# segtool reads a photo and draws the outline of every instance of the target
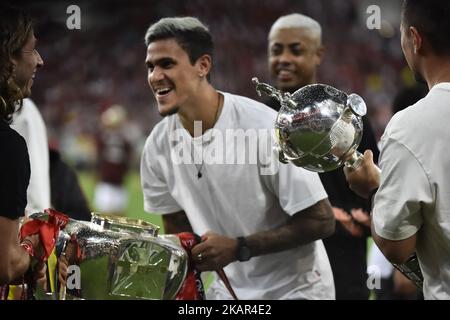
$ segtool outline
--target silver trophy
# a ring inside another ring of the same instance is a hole
[[[281,106],[275,125],[281,162],[285,163],[290,162],[297,166],[316,172],[325,172],[334,170],[344,165],[357,169],[361,162],[363,156],[356,150],[361,142],[363,130],[362,117],[366,114],[367,110],[364,100],[357,94],[347,94],[329,85],[319,84],[308,85],[291,94],[282,92],[267,84],[259,82],[256,77],[251,80],[255,84],[259,97],[263,93],[279,101]],[[416,253],[404,264],[392,264],[422,290],[423,284],[423,278]]]
[[[267,84],[259,82],[257,78],[252,78],[259,96],[264,93],[280,102],[281,106],[275,125],[280,155],[280,160],[284,163],[291,162],[295,165],[316,172],[325,172],[334,170],[344,165],[357,169],[363,156],[355,150],[361,141],[363,129],[362,117],[367,111],[366,104],[358,94],[347,94],[329,85],[319,84],[308,85],[291,94],[282,92]]]
[[[66,280],[66,284],[62,285],[58,280],[58,267],[51,276],[55,285],[52,292],[36,297],[43,299],[82,299],[93,300],[148,299],[153,300],[174,299],[185,279],[188,265],[188,256],[176,236],[158,236],[158,227],[141,220],[93,214],[91,222],[87,222],[70,219],[64,230],[60,231],[55,248],[57,257],[64,256],[67,261],[67,265],[74,271]],[[48,215],[44,213],[33,214],[32,219],[48,220]]]

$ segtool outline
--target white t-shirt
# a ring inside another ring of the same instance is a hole
[[[20,111],[15,113],[11,127],[15,130],[25,139],[28,150],[30,162],[30,169],[31,173],[29,185],[27,191],[27,200],[26,215],[42,211],[51,207],[49,160],[49,152],[46,127],[41,115],[38,109],[31,99],[23,99],[23,106]]]
[[[195,233],[202,235],[209,230],[230,237],[246,236],[283,225],[290,216],[313,205],[327,196],[317,174],[289,165],[279,164],[277,153],[272,148],[273,130],[276,113],[266,106],[255,101],[234,95],[224,93],[224,107],[213,129],[206,131],[203,136],[194,139],[182,126],[177,115],[167,117],[155,126],[145,145],[141,163],[141,179],[144,195],[144,207],[147,212],[166,214],[185,211]],[[225,271],[239,299],[334,299],[334,285],[330,266],[322,241],[316,241],[307,245],[277,253],[256,257],[246,262],[234,262],[226,267]],[[227,299],[231,298],[221,281],[215,281],[208,295],[218,299]],[[247,146],[244,150],[243,138],[239,147],[234,135],[238,135],[248,133]],[[200,170],[202,177],[196,177]],[[263,149],[270,150],[264,154]]]
[[[417,233],[417,252],[424,279],[424,298],[429,299],[450,299],[450,158],[447,152],[450,140],[450,127],[448,123],[450,116],[450,83],[442,83],[433,87],[427,96],[412,106],[396,114],[389,123],[383,136],[380,158],[381,176],[380,187],[374,199],[373,220],[376,233],[382,237],[391,240],[403,240]]]

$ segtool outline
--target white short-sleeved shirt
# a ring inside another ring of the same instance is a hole
[[[426,299],[450,299],[450,157],[447,150],[450,144],[450,127],[447,122],[450,117],[450,83],[442,83],[433,87],[425,98],[394,116],[388,125],[382,138],[380,160],[381,174],[380,187],[374,199],[373,222],[376,233],[382,237],[391,240],[403,240],[417,233],[417,252],[424,278],[424,295]]]
[[[41,115],[37,107],[31,99],[23,99],[23,106],[20,111],[15,113],[11,127],[19,133],[25,140],[27,145],[30,161],[30,167],[31,173],[29,185],[27,191],[27,201],[26,214],[28,215],[36,212],[40,212],[51,207],[50,181],[49,160],[49,152],[46,127]]]
[[[178,115],[168,116],[155,126],[144,147],[141,164],[141,179],[144,195],[144,207],[147,212],[167,214],[184,210],[195,232],[200,235],[210,231],[231,237],[246,236],[283,225],[289,217],[327,197],[317,174],[289,165],[279,164],[278,156],[273,150],[273,130],[276,113],[266,106],[255,101],[224,92],[224,107],[213,129],[207,130],[202,137],[194,138],[182,127]],[[297,248],[273,254],[256,257],[246,262],[234,262],[226,267],[225,271],[239,299],[334,299],[334,285],[330,265],[321,240]],[[220,299],[232,298],[219,280],[212,284],[209,296]],[[237,142],[243,133],[248,134],[247,140],[241,139],[241,145]],[[247,147],[243,147],[243,141],[247,141]],[[203,174],[198,180],[198,171]],[[268,152],[260,151],[267,147]]]

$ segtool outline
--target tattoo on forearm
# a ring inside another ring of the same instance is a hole
[[[328,237],[334,232],[335,222],[332,210],[328,200],[321,201],[289,218],[286,224],[278,228],[272,230],[264,231],[246,237],[252,256],[257,256],[281,251],[289,249],[312,242],[316,240]]]

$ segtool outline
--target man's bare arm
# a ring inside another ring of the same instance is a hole
[[[26,272],[30,263],[30,256],[26,253],[24,249],[20,247],[18,238],[19,224],[18,219],[12,220],[5,217],[0,217],[0,285],[7,284],[12,282]]]
[[[379,248],[387,259],[392,263],[401,264],[405,263],[411,255],[415,252],[416,248],[417,235],[415,234],[407,239],[395,241],[383,238],[377,234],[372,223],[372,236],[374,241]]]
[[[328,199],[320,201],[314,205],[294,215],[283,225],[278,228],[266,231],[262,231],[245,237],[252,257],[278,252],[294,248],[329,236],[334,233],[335,223],[334,215]],[[230,263],[237,260],[237,252],[238,242],[236,238],[232,238],[210,232],[205,233],[207,234],[202,235],[203,241],[192,249],[192,254],[194,258],[201,254],[202,259],[198,260],[196,266],[200,271],[217,270],[224,267]]]
[[[281,251],[290,249],[324,238],[331,236],[334,232],[335,228],[335,218],[329,201],[326,199],[318,202],[312,206],[295,214],[282,226],[278,228],[266,231],[259,232],[255,234],[246,237],[247,242],[252,256],[257,256]]]
[[[176,213],[163,215],[162,218],[163,222],[164,230],[166,234],[174,234],[184,232],[193,232],[193,230],[187,217],[184,211],[181,211]]]

